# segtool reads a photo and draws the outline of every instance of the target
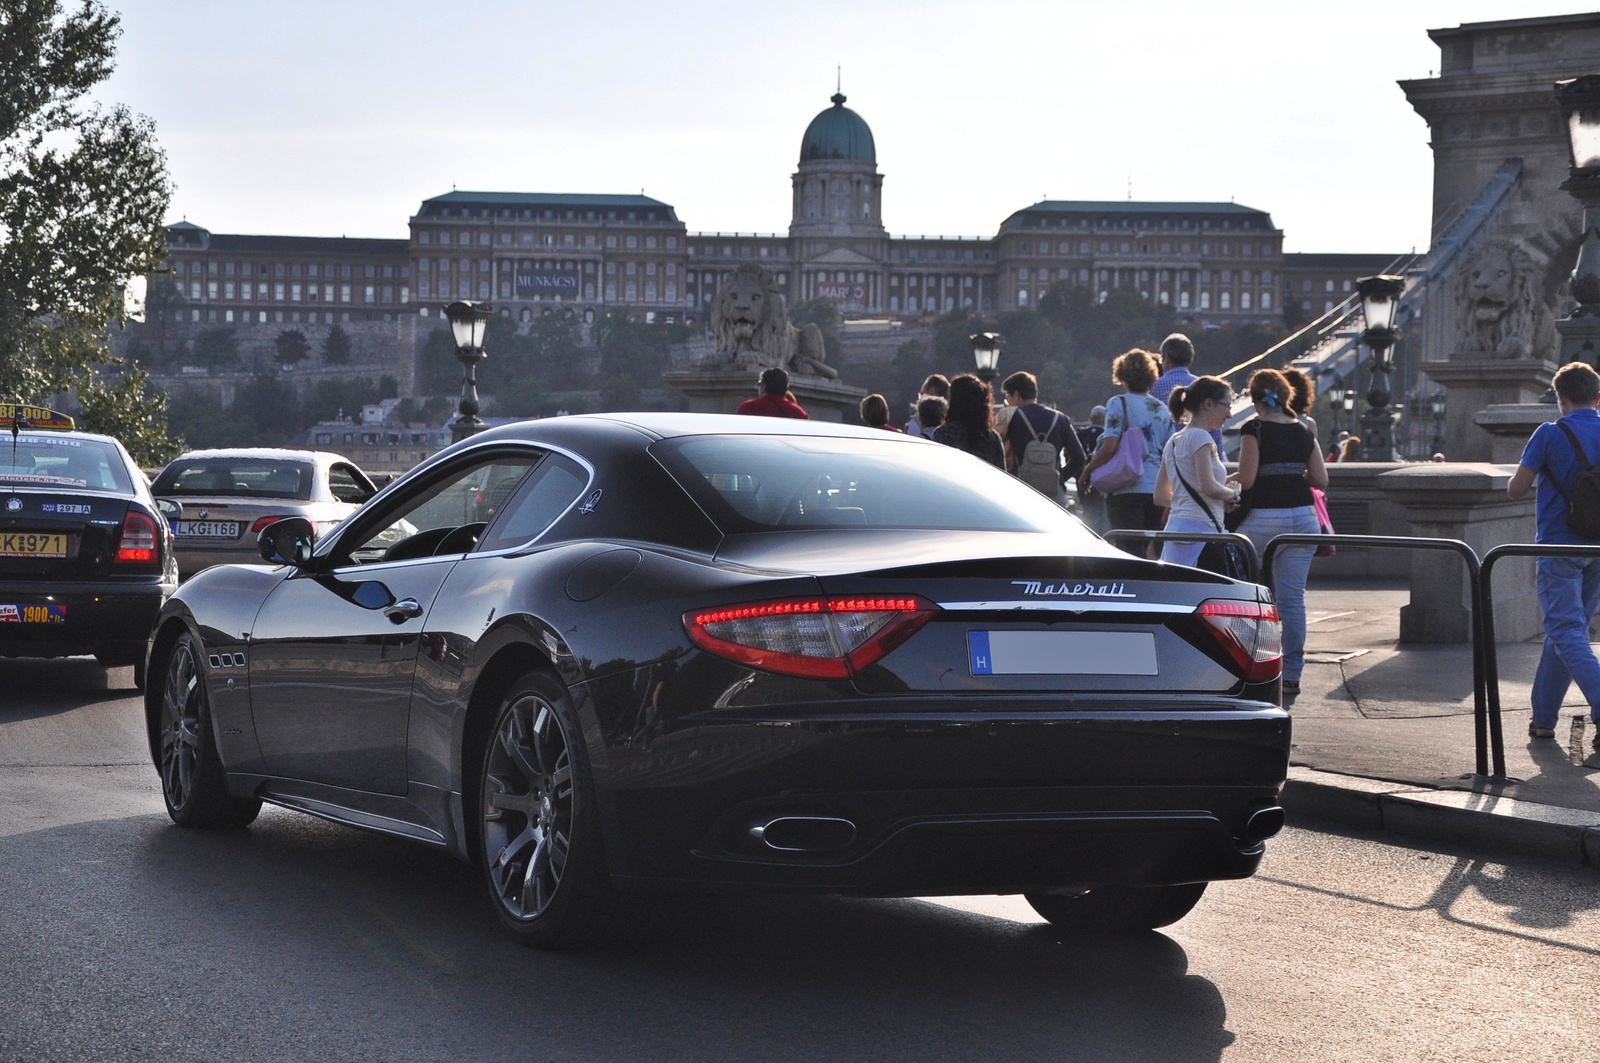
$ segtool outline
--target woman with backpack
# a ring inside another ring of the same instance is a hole
[[[1127,390],[1105,402],[1106,424],[1097,449],[1079,478],[1087,477],[1096,491],[1106,496],[1107,528],[1160,530],[1163,510],[1152,502],[1163,449],[1173,433],[1173,422],[1167,406],[1149,394],[1159,375],[1159,363],[1153,353],[1135,348],[1118,357],[1113,365],[1113,379]]]
[[[1222,533],[1227,506],[1239,500],[1241,487],[1229,481],[1212,433],[1226,423],[1234,396],[1226,380],[1208,376],[1198,378],[1185,387],[1176,387],[1169,396],[1169,414],[1175,423],[1188,414],[1188,425],[1171,437],[1164,450],[1153,499],[1156,505],[1171,505],[1166,530],[1170,532]],[[1160,556],[1163,562],[1195,566],[1205,545],[1203,541],[1167,541]]]
[[[1260,370],[1251,377],[1249,391],[1256,416],[1242,425],[1237,481],[1248,491],[1248,509],[1237,529],[1251,539],[1259,553],[1274,536],[1289,533],[1316,534],[1321,530],[1311,489],[1325,490],[1329,480],[1317,439],[1295,410],[1293,385],[1279,370]],[[1277,551],[1273,565],[1273,593],[1282,623],[1283,653],[1283,691],[1286,696],[1298,695],[1303,668],[1306,633],[1305,585],[1315,546],[1288,546]]]

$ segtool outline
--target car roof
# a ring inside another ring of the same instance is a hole
[[[321,464],[348,461],[341,455],[329,452],[278,448],[215,448],[217,449],[186,451],[174,461],[222,458],[243,458],[285,461],[299,461]]]
[[[612,425],[625,425],[657,438],[714,434],[832,437],[882,440],[894,438],[898,433],[888,433],[879,428],[824,421],[726,414],[631,412],[577,415],[518,422],[492,429],[493,436],[506,439],[537,438],[538,433],[528,431],[533,425],[542,428]],[[927,442],[900,435],[907,442]]]

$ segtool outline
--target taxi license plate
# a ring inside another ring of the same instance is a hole
[[[67,606],[58,604],[0,603],[0,623],[43,624],[59,624],[65,622]]]
[[[69,535],[63,533],[20,532],[0,532],[0,557],[57,558],[68,558]]]
[[[232,521],[180,521],[175,522],[173,529],[176,536],[182,538],[238,538],[240,522]]]

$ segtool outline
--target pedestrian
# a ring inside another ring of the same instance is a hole
[[[864,425],[898,433],[900,429],[888,423],[889,419],[889,409],[887,401],[882,394],[872,393],[863,398],[858,407]]]
[[[1326,456],[1326,461],[1330,463],[1337,463],[1341,461],[1344,442],[1352,436],[1348,431],[1342,430],[1338,432],[1333,445],[1330,449]]]
[[[1353,434],[1347,434],[1341,445],[1338,463],[1345,463],[1361,460],[1361,439]]]
[[[1082,447],[1086,455],[1093,454],[1097,448],[1100,438],[1104,431],[1106,406],[1102,405],[1095,405],[1091,410],[1089,417],[1089,423],[1076,429]]]
[[[1539,425],[1528,442],[1507,490],[1511,499],[1522,499],[1537,480],[1536,542],[1549,545],[1600,545],[1600,540],[1580,533],[1574,525],[1588,526],[1593,515],[1591,491],[1578,492],[1580,478],[1588,488],[1589,470],[1600,462],[1600,374],[1584,362],[1572,362],[1557,371],[1553,383],[1561,416],[1556,422]],[[1536,583],[1546,637],[1532,687],[1532,717],[1528,730],[1531,738],[1553,738],[1561,706],[1571,683],[1576,681],[1597,726],[1590,749],[1600,754],[1600,668],[1589,639],[1590,624],[1600,605],[1600,557],[1538,557]]]
[[[1197,378],[1191,368],[1195,359],[1195,349],[1189,337],[1181,333],[1173,333],[1166,337],[1160,346],[1161,374],[1151,389],[1151,396],[1162,403],[1167,404],[1174,388],[1191,385]],[[1223,438],[1220,429],[1212,434],[1220,456],[1223,446]]]
[[[989,386],[973,374],[962,374],[950,381],[950,394],[945,423],[931,433],[933,440],[976,456],[1005,471],[1004,448],[1000,438],[993,428],[992,394]]]
[[[1269,541],[1280,534],[1316,534],[1321,530],[1311,490],[1327,490],[1328,476],[1314,431],[1294,411],[1295,392],[1287,374],[1268,369],[1253,374],[1248,389],[1256,415],[1241,426],[1239,463],[1235,479],[1247,492],[1247,511],[1237,529],[1250,538],[1259,555]],[[1281,547],[1274,556],[1272,590],[1282,624],[1283,656],[1283,694],[1291,697],[1300,693],[1307,625],[1304,587],[1316,546]]]
[[[1233,396],[1228,382],[1214,377],[1199,377],[1191,385],[1174,388],[1169,397],[1169,415],[1175,423],[1187,415],[1188,425],[1171,435],[1164,448],[1154,494],[1154,504],[1171,507],[1165,528],[1170,532],[1222,533],[1227,506],[1238,501],[1242,488],[1230,480],[1210,431],[1224,423],[1230,413]],[[1194,567],[1205,544],[1201,541],[1168,541],[1162,546],[1161,561]]]
[[[1290,366],[1280,370],[1290,388],[1289,412],[1310,431],[1314,440],[1321,439],[1317,423],[1310,413],[1314,405],[1316,393],[1314,383],[1306,373],[1298,368]]]
[[[1142,349],[1132,349],[1113,362],[1113,379],[1127,390],[1106,402],[1106,424],[1097,448],[1079,478],[1093,481],[1093,473],[1119,455],[1124,431],[1138,429],[1141,446],[1141,477],[1136,481],[1106,492],[1107,528],[1160,530],[1163,512],[1153,504],[1152,498],[1164,448],[1174,429],[1168,406],[1152,397],[1151,390],[1156,381],[1158,364],[1154,355]]]
[[[943,374],[931,374],[924,381],[919,392],[917,403],[912,407],[919,410],[921,401],[930,397],[942,398],[948,404],[950,392],[950,381]],[[925,437],[926,433],[921,430],[920,413],[910,420],[905,427],[906,434],[916,437]]]
[[[768,368],[762,372],[759,379],[760,393],[759,397],[742,402],[736,410],[737,414],[805,419],[809,419],[809,415],[788,392],[789,380],[787,372],[780,368]]]
[[[1059,503],[1064,499],[1064,482],[1076,476],[1088,460],[1069,416],[1038,401],[1038,379],[1031,373],[1019,370],[1001,382],[1006,405],[1014,410],[1004,438],[1010,454],[1009,471],[1036,489]]]
[[[935,395],[929,395],[922,398],[916,405],[916,424],[920,429],[920,438],[931,438],[932,431],[945,423],[948,404],[945,398]]]

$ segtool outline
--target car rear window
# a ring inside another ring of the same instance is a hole
[[[115,446],[104,441],[64,435],[42,434],[23,434],[10,438],[0,433],[0,484],[89,490],[127,494],[133,490],[125,462]]]
[[[903,439],[874,440],[838,437],[728,435],[683,437],[655,443],[650,449],[725,533],[831,527],[1084,533],[1082,526],[1061,508],[1008,474],[951,448]]]
[[[309,500],[314,480],[314,466],[310,463],[284,460],[232,457],[181,458],[168,465],[152,486],[153,495],[168,497],[193,496],[235,496],[260,498]]]

